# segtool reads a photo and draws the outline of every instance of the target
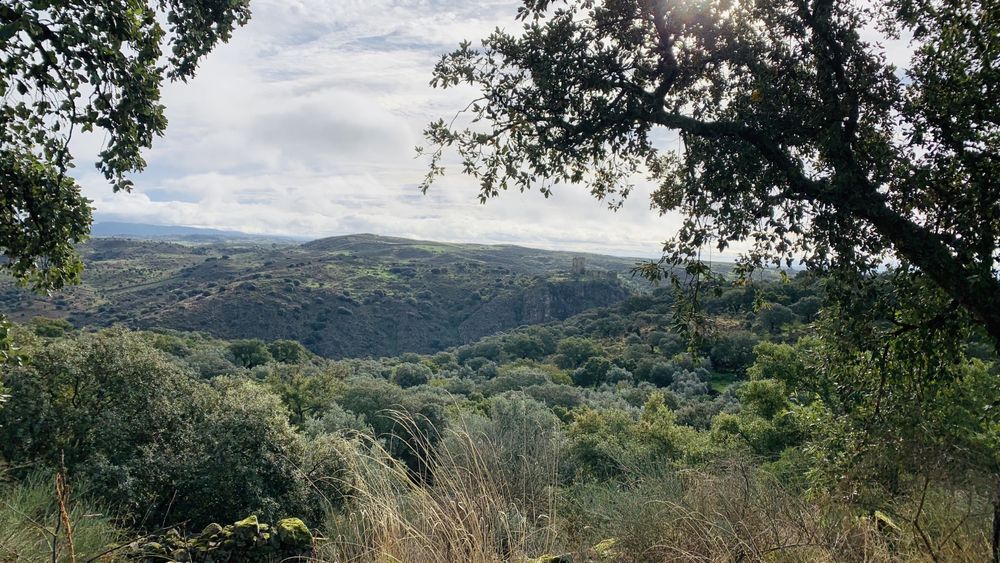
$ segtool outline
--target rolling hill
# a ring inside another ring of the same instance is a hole
[[[522,247],[440,243],[369,235],[350,235],[317,240],[299,245],[232,240],[208,242],[95,238],[81,248],[87,267],[82,285],[47,297],[37,296],[6,281],[0,287],[0,305],[16,321],[38,316],[67,318],[77,326],[107,326],[115,323],[137,328],[166,328],[201,331],[223,338],[296,339],[324,357],[353,357],[391,355],[406,352],[432,352],[518,326],[562,319],[592,308],[618,303],[639,286],[628,273],[637,260],[531,249]],[[585,256],[587,273],[570,274],[574,257]]]

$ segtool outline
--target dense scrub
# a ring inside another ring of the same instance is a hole
[[[4,368],[5,404],[0,409],[0,450],[11,490],[33,490],[58,474],[76,487],[67,501],[77,525],[95,529],[83,550],[172,528],[190,543],[212,522],[236,522],[255,515],[263,523],[299,516],[315,533],[314,555],[324,561],[515,561],[570,554],[576,561],[913,561],[984,561],[989,555],[991,510],[998,468],[997,362],[979,334],[967,333],[961,347],[923,355],[912,350],[933,350],[934,333],[905,332],[873,343],[846,338],[840,312],[827,301],[823,280],[803,274],[788,282],[718,288],[701,303],[706,314],[700,342],[678,336],[674,293],[661,290],[557,323],[526,327],[436,354],[333,361],[317,357],[293,341],[220,341],[195,333],[106,331],[87,334],[44,320],[14,330],[24,361]],[[0,511],[0,554],[42,548],[30,527]],[[878,328],[893,309],[880,300],[859,321]],[[37,496],[38,521],[52,518],[51,497]],[[75,509],[92,501],[106,510]]]
[[[300,342],[316,353],[331,358],[395,355],[406,352],[430,353],[523,325],[561,320],[591,308],[612,305],[626,298],[633,279],[627,275],[636,260],[593,255],[587,257],[591,275],[569,276],[574,254],[507,246],[438,243],[367,235],[352,235],[313,241],[302,245],[213,240],[184,244],[167,241],[96,239],[80,248],[88,265],[81,285],[48,297],[18,286],[13,279],[0,277],[0,308],[13,319],[26,321],[38,315],[69,320],[79,326],[165,327],[185,331],[203,331],[221,338],[291,339]]]

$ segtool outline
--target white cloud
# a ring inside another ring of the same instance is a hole
[[[424,197],[415,189],[425,172],[425,162],[414,158],[413,146],[421,142],[421,132],[429,121],[456,111],[468,100],[470,92],[433,90],[428,84],[434,62],[464,39],[478,40],[498,26],[515,27],[516,0],[406,0],[254,0],[254,20],[208,57],[193,81],[166,86],[163,97],[170,123],[166,134],[148,154],[149,168],[135,179],[137,188],[133,194],[116,194],[94,173],[81,181],[95,203],[98,219],[224,228],[250,232],[315,236],[367,232],[450,241],[503,242],[550,248],[654,256],[679,223],[676,216],[661,218],[648,209],[648,191],[638,189],[620,212],[614,214],[581,189],[562,187],[548,200],[537,194],[507,194],[480,206],[474,180],[461,176],[456,168]],[[80,140],[82,154],[96,150],[94,138]],[[662,138],[664,147],[676,146],[676,134]]]

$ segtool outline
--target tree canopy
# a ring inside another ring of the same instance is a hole
[[[558,183],[581,184],[614,209],[628,196],[639,176],[653,181],[652,207],[661,213],[678,211],[686,218],[679,232],[665,246],[665,259],[672,264],[710,245],[722,251],[742,240],[751,245],[741,258],[745,268],[802,262],[817,269],[867,273],[888,263],[929,277],[948,298],[946,307],[927,316],[968,314],[1000,344],[998,249],[1000,238],[1000,183],[996,182],[1000,141],[999,69],[1000,21],[988,2],[961,0],[944,5],[926,0],[744,2],[728,0],[525,0],[516,15],[523,27],[516,31],[495,30],[478,48],[467,42],[438,62],[431,84],[439,87],[472,86],[479,94],[455,120],[433,122],[426,131],[431,162],[424,190],[442,173],[452,151],[458,153],[463,171],[477,178],[482,202],[507,189],[538,189],[548,196]],[[874,37],[910,38],[911,57],[903,69],[897,67]],[[679,134],[679,151],[664,149],[667,131]]]
[[[11,0],[0,3],[0,204],[0,248],[7,260],[1,265],[18,279],[39,289],[59,288],[78,279],[82,266],[73,246],[88,235],[91,222],[91,206],[69,173],[74,160],[69,148],[75,132],[104,131],[106,139],[96,165],[115,191],[132,189],[128,174],[141,171],[146,164],[141,154],[168,125],[159,93],[165,80],[186,80],[194,76],[199,60],[250,18],[249,0],[111,0],[71,2]]]

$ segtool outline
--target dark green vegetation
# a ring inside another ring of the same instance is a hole
[[[0,458],[6,460],[11,498],[37,490],[40,477],[64,467],[80,503],[96,503],[118,516],[113,522],[90,520],[88,542],[155,532],[152,549],[189,549],[205,543],[204,526],[256,516],[263,522],[298,516],[322,538],[313,546],[320,560],[515,561],[561,551],[594,561],[707,560],[846,561],[983,560],[989,552],[991,491],[997,475],[1000,420],[991,406],[1000,395],[996,359],[986,335],[967,334],[960,347],[912,363],[924,336],[904,332],[874,348],[841,332],[837,308],[820,308],[834,282],[803,273],[788,282],[716,286],[702,302],[710,331],[695,351],[672,330],[675,292],[661,289],[560,321],[501,333],[433,355],[406,354],[384,359],[324,360],[291,341],[217,340],[200,334],[172,331],[83,333],[63,323],[38,319],[13,331],[26,362],[3,368],[9,401],[0,409]],[[20,542],[22,521],[0,512],[0,558],[35,553]],[[857,320],[872,329],[902,313],[883,299]],[[55,517],[43,495],[28,510],[42,520]],[[269,530],[248,542],[269,550],[282,547]]]
[[[12,318],[24,321],[39,316],[67,318],[76,326],[121,324],[137,328],[161,327],[205,332],[223,338],[293,339],[325,357],[351,357],[392,355],[409,351],[428,353],[477,339],[497,331],[565,318],[593,307],[615,304],[641,283],[629,274],[636,260],[587,255],[588,274],[570,274],[574,254],[505,246],[451,244],[360,235],[319,240],[301,245],[266,245],[255,243],[181,244],[168,242],[95,239],[81,248],[88,265],[81,285],[46,298],[8,283],[0,287],[0,304]]]
[[[154,138],[164,133],[167,123],[160,97],[163,81],[192,79],[200,60],[220,42],[228,41],[234,29],[250,21],[249,0],[187,0],[68,2],[5,0],[0,6],[0,250],[7,259],[0,266],[23,282],[42,289],[58,288],[78,280],[82,265],[73,246],[89,234],[92,208],[69,173],[75,162],[69,149],[74,133],[101,132],[105,138],[96,165],[115,191],[132,189],[128,175],[146,168],[141,151],[150,147]]]

